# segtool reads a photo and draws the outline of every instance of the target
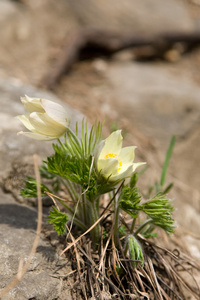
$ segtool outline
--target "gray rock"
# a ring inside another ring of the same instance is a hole
[[[0,293],[4,287],[14,279],[17,273],[20,258],[22,258],[26,261],[30,252],[35,236],[35,231],[37,224],[37,211],[27,206],[18,204],[12,199],[11,195],[5,194],[0,189],[0,241]],[[2,298],[2,300],[25,299],[39,299],[49,300],[58,298],[61,293],[61,289],[62,285],[60,279],[52,276],[56,266],[59,262],[67,264],[67,260],[59,257],[54,250],[49,242],[41,236],[39,244],[26,274],[24,275],[23,280],[19,283]],[[70,272],[70,268],[68,266],[65,273]]]
[[[4,0],[0,0],[0,23],[12,18],[13,18],[14,15],[17,11],[17,7],[10,1]]]
[[[107,70],[107,75],[111,83],[114,87],[114,92],[115,104],[121,114],[130,120],[132,125],[149,137],[157,139],[166,147],[172,135],[176,135],[182,137],[195,126],[200,117],[200,89],[193,81],[185,76],[174,74],[165,64],[153,65],[152,64],[126,63],[121,64],[116,62],[110,64]]]
[[[98,1],[88,0],[84,0],[78,1],[68,0],[69,6],[72,10],[77,20],[79,20],[80,24],[84,25],[88,27],[98,28],[106,30],[110,30],[135,33],[145,34],[145,35],[177,30],[178,31],[185,31],[192,30],[194,27],[193,22],[187,10],[186,4],[182,1],[168,0],[169,1],[156,0],[121,0],[117,1],[113,0],[108,1],[102,0]]]

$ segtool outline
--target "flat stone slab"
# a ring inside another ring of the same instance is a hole
[[[182,137],[190,131],[200,118],[200,90],[199,86],[186,76],[174,74],[165,64],[147,64],[123,62],[122,64],[116,62],[109,64],[107,71],[107,75],[113,87],[113,92],[115,96],[115,104],[119,111],[130,120],[131,124],[149,137],[163,142],[166,146],[172,135]]]
[[[16,276],[20,258],[23,258],[25,263],[30,252],[35,236],[37,224],[37,210],[24,205],[21,205],[15,202],[10,194],[5,194],[0,190],[0,260],[0,291],[12,281]],[[60,258],[47,240],[41,236],[38,246],[27,272],[24,276],[22,281],[16,285],[13,289],[4,296],[1,300],[9,300],[18,299],[22,300],[33,299],[40,299],[49,300],[57,299],[61,293],[62,283],[60,279],[52,276],[57,266],[64,261],[67,263],[67,259]],[[68,267],[69,273],[71,269]]]

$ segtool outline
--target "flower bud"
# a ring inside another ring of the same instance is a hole
[[[142,249],[139,243],[133,235],[129,235],[127,240],[128,244],[129,256],[131,260],[133,260],[132,264],[135,268],[139,262],[142,266],[144,266],[144,258]]]
[[[25,108],[29,114],[22,115],[16,116],[24,125],[31,132],[18,132],[18,134],[22,134],[31,138],[39,140],[52,140],[58,138],[64,134],[67,130],[69,121],[68,115],[64,108],[59,104],[56,103],[49,100],[37,98],[33,98],[26,96],[21,98],[21,102],[24,104]]]

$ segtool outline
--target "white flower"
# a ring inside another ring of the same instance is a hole
[[[26,96],[21,98],[21,102],[24,104],[25,108],[29,114],[22,115],[16,116],[24,125],[31,132],[18,132],[18,134],[22,134],[31,138],[39,140],[52,140],[57,138],[63,135],[66,131],[68,127],[69,120],[68,115],[64,108],[60,105],[56,103],[49,100],[37,98],[33,98]]]
[[[135,155],[134,153],[136,146],[133,146],[122,148],[122,139],[121,130],[116,130],[118,131],[113,132],[110,136],[103,141],[98,151],[97,158],[97,169],[104,177],[109,178],[110,181],[114,181],[126,178],[131,176],[136,169],[138,167],[146,163],[145,162],[133,163]]]

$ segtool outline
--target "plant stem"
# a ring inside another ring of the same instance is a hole
[[[65,202],[58,198],[56,199],[68,210],[70,214],[73,218],[73,220],[78,226],[84,230],[86,230],[88,227],[79,219],[75,217],[72,216],[74,216],[74,212],[73,209],[70,208]]]
[[[114,203],[115,207],[114,208],[114,239],[115,247],[117,247],[118,246],[119,234],[118,228],[119,224],[119,213],[120,209],[118,201],[115,196]]]
[[[87,203],[87,199],[85,199],[85,194],[82,194],[82,199],[81,208],[81,212],[80,210],[81,217],[85,224],[87,224],[89,216],[87,214],[87,207],[86,209]]]
[[[135,231],[134,236],[136,237],[138,234],[139,233],[141,232],[144,227],[145,229],[145,225],[146,226],[151,223],[152,223],[152,219],[149,219],[147,220]]]
[[[136,218],[134,218],[131,226],[130,233],[132,234],[135,226],[136,220]]]
[[[92,201],[90,207],[89,205],[89,210],[90,226],[94,224],[99,218],[99,215],[96,209],[96,206],[95,201]],[[94,245],[94,249],[95,249],[98,243],[99,239],[99,224],[97,224],[91,231],[92,241],[93,239]]]
[[[72,200],[77,201],[79,200],[77,199],[79,199],[77,194],[71,182],[70,181],[65,179],[64,181],[61,177],[61,180],[63,184],[66,188]]]

